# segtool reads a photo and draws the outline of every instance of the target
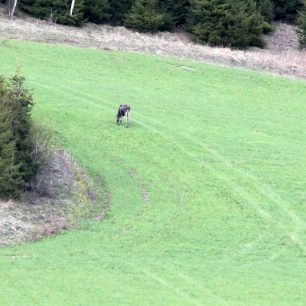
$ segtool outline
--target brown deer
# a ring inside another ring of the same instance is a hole
[[[128,122],[129,118],[130,106],[125,104],[126,105],[120,105],[117,113],[117,119],[116,121],[118,125],[120,125],[122,121],[122,117],[126,116],[126,128],[128,128]]]

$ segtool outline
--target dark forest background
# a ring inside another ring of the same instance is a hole
[[[204,43],[214,46],[226,46],[243,49],[251,46],[264,47],[263,34],[273,30],[273,22],[279,20],[298,25],[301,47],[306,45],[306,0],[75,0],[71,14],[72,0],[19,0],[18,9],[24,11],[37,18],[49,20],[56,23],[73,26],[81,26],[87,22],[102,24],[121,25],[142,32],[171,31],[179,28],[190,32],[194,40],[199,43]],[[8,6],[12,5],[13,0],[0,0]]]
[[[273,22],[278,20],[298,25],[301,47],[306,45],[306,0],[76,0],[71,15],[71,8],[72,0],[18,0],[18,9],[38,18],[49,20],[56,23],[73,26],[81,26],[87,22],[101,24],[122,25],[142,32],[171,31],[179,28],[190,32],[194,40],[199,43],[207,43],[213,46],[227,46],[235,48],[246,48],[250,46],[264,47],[263,34],[273,30]],[[13,0],[0,0],[8,6],[13,6]]]

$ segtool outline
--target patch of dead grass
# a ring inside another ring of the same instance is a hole
[[[33,185],[33,191],[24,193],[20,201],[14,201],[0,202],[0,247],[41,239],[46,236],[56,234],[69,228],[77,226],[79,221],[83,218],[91,217],[97,220],[101,220],[106,216],[110,201],[109,194],[105,186],[102,186],[103,194],[100,198],[91,185],[87,176],[80,166],[76,163],[66,151],[62,150],[57,150],[53,154],[50,160],[41,169]]]

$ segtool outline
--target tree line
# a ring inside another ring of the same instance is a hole
[[[183,28],[191,33],[193,38],[196,42],[219,46],[228,46],[236,48],[246,48],[250,46],[264,47],[264,42],[261,35],[273,30],[272,21],[281,20],[299,25],[301,45],[306,45],[306,0],[0,0],[0,2],[7,3],[10,8],[10,13],[14,12],[17,2],[20,9],[38,18],[50,20],[57,23],[74,26],[81,26],[88,21],[100,24],[106,23],[114,25],[122,25],[143,32],[153,32],[167,30],[172,30],[177,27]]]

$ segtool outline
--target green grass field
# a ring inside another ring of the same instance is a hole
[[[35,120],[43,121],[52,128],[59,145],[68,149],[96,181],[102,178],[111,193],[111,206],[105,221],[86,221],[80,228],[36,243],[0,250],[0,305],[267,305],[306,305],[306,295],[306,83],[243,70],[218,67],[185,61],[119,52],[107,52],[26,42],[2,41],[0,45],[0,74],[12,75],[19,64],[27,80],[26,86],[33,89],[36,103],[34,114]],[[119,103],[128,103],[132,107],[130,128],[115,126],[115,116]]]

